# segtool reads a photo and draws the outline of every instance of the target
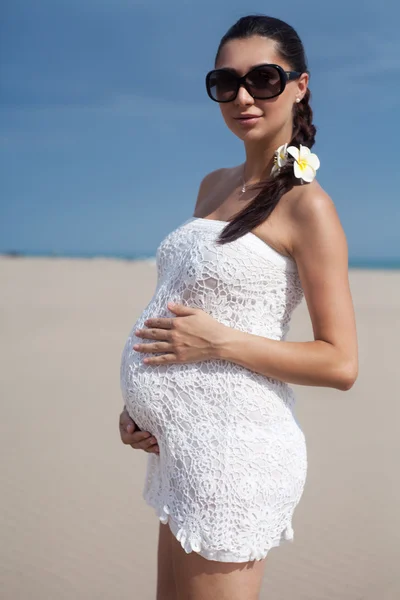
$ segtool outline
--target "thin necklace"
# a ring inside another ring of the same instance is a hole
[[[242,194],[246,192],[246,183],[244,178],[245,164],[244,162],[243,170],[241,178],[242,178],[242,185],[241,192]]]
[[[246,192],[246,188],[247,184],[245,181],[244,177],[245,167],[245,162],[244,164],[242,174],[241,176],[242,182],[241,194],[244,194]]]

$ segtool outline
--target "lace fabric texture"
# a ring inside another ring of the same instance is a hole
[[[133,351],[132,345],[152,341],[137,338],[134,333],[150,317],[173,317],[166,304],[170,301],[202,309],[223,324],[242,331],[278,340],[285,339],[293,310],[302,301],[303,293],[295,261],[280,254],[251,232],[229,244],[217,245],[216,240],[226,222],[197,218],[191,218],[168,235],[159,245],[156,256],[158,279],[154,296],[132,328],[122,354],[120,376],[122,394],[127,411],[141,429],[149,431],[158,439],[160,455],[149,454],[143,496],[163,523],[167,523],[186,552],[194,551],[208,559],[224,562],[242,562],[262,559],[272,547],[293,539],[292,516],[303,492],[307,470],[307,456],[305,438],[294,414],[295,398],[292,388],[285,382],[266,377],[229,361],[211,360],[188,364],[146,365],[142,359],[153,354]]]

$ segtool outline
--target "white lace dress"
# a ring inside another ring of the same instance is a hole
[[[120,371],[122,395],[128,412],[141,429],[149,431],[158,439],[160,454],[148,454],[147,472],[143,495],[163,523],[167,524],[186,552],[195,551],[207,559],[225,562],[241,562],[263,559],[272,547],[293,539],[292,516],[304,490],[307,468],[306,439],[294,415],[295,396],[287,383],[264,376],[231,362],[217,359],[188,364],[146,365],[142,359],[153,354],[133,351],[134,343],[153,343],[149,340],[137,338],[134,333],[150,317],[174,317],[167,307],[168,301],[202,309],[220,322],[235,329],[276,340],[285,340],[292,311],[301,301],[303,293],[295,261],[282,255],[251,233],[225,245],[216,245],[215,240],[227,222],[192,217],[168,235],[157,248],[158,283],[153,297],[133,327],[123,351]]]

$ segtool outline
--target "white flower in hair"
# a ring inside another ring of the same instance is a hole
[[[281,167],[285,165],[287,163],[288,159],[287,148],[288,144],[287,143],[285,144],[280,146],[276,151],[274,157],[274,163],[273,167],[271,171],[271,175],[276,176],[279,172]]]
[[[315,178],[317,169],[320,167],[320,162],[318,156],[312,153],[308,147],[300,145],[300,149],[294,146],[287,147],[287,153],[295,159],[294,164],[294,173],[295,177],[300,179],[305,182],[310,183]]]

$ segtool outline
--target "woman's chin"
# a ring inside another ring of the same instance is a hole
[[[253,129],[246,131],[240,130],[239,132],[236,128],[231,130],[237,137],[243,141],[255,141],[253,142],[261,141],[269,137],[270,133],[269,132]]]

